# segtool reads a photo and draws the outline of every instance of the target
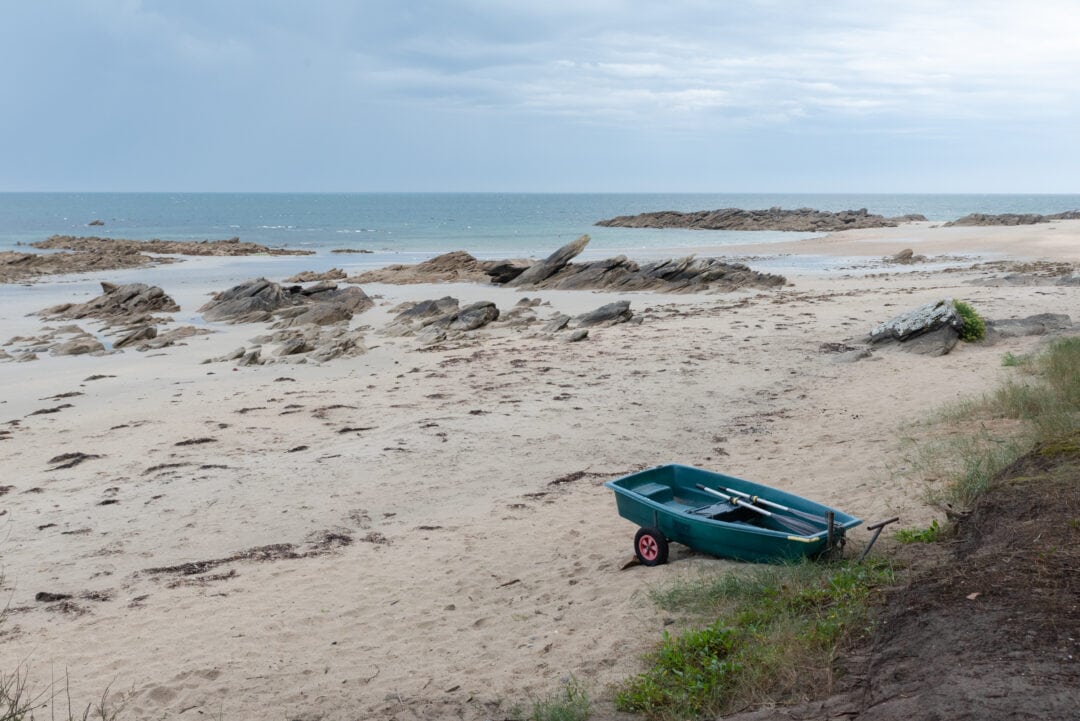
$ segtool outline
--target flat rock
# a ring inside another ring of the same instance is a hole
[[[992,344],[1002,339],[1016,337],[1031,336],[1052,335],[1073,330],[1075,325],[1068,314],[1044,313],[1016,319],[986,320],[986,336],[983,343]]]

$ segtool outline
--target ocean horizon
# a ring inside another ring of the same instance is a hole
[[[810,233],[607,228],[595,227],[594,222],[611,217],[659,210],[692,211],[734,207],[747,209],[808,207],[830,211],[866,209],[870,212],[892,217],[917,212],[938,223],[975,213],[1053,213],[1080,209],[1080,195],[991,194],[587,193],[135,193],[0,193],[0,250],[8,250],[59,234],[139,239],[212,240],[234,237],[271,246],[312,250],[321,255],[335,249],[362,250],[381,256],[434,254],[462,249],[481,257],[541,256],[585,233],[591,235],[590,253],[599,255],[671,252],[693,247],[766,242],[812,237]]]

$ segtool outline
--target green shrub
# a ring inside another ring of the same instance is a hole
[[[984,338],[986,330],[985,322],[981,316],[976,312],[972,306],[962,301],[955,301],[954,305],[958,313],[964,322],[963,327],[960,332],[960,340],[971,342],[980,340]]]
[[[942,539],[944,528],[939,525],[936,518],[927,528],[908,528],[898,530],[895,535],[898,541],[902,543],[932,543]]]

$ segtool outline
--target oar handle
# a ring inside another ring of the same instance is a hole
[[[729,502],[736,506],[739,506],[750,509],[764,516],[772,516],[773,514],[750,503],[733,496],[729,496],[714,489],[705,486],[701,484],[696,484],[697,488],[705,492]]]

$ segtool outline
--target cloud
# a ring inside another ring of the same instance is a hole
[[[129,177],[138,179],[147,158],[186,167],[191,177],[217,163],[260,168],[268,147],[293,159],[330,158],[349,168],[347,158],[407,158],[423,142],[429,157],[439,141],[461,145],[444,166],[467,166],[470,152],[512,153],[522,164],[542,165],[552,145],[566,146],[565,157],[592,156],[595,168],[607,164],[628,145],[653,149],[657,157],[693,158],[697,144],[727,141],[729,157],[767,153],[780,145],[798,163],[807,137],[833,150],[857,136],[860,151],[872,137],[901,143],[882,152],[890,160],[920,137],[939,150],[951,143],[1011,143],[1055,133],[1059,145],[1073,142],[1067,128],[1079,121],[1080,99],[1071,91],[1080,72],[1080,45],[1074,39],[1080,8],[1073,0],[1004,1],[854,0],[809,3],[792,0],[667,0],[549,0],[538,4],[503,0],[312,0],[302,3],[285,0],[60,0],[54,3],[14,3],[0,25],[0,84],[9,112],[0,116],[0,134],[25,139],[9,164],[58,168],[78,163],[91,178],[93,147],[118,167],[126,154]],[[0,177],[10,185],[31,174],[17,167]],[[532,151],[519,141],[534,137]]]

